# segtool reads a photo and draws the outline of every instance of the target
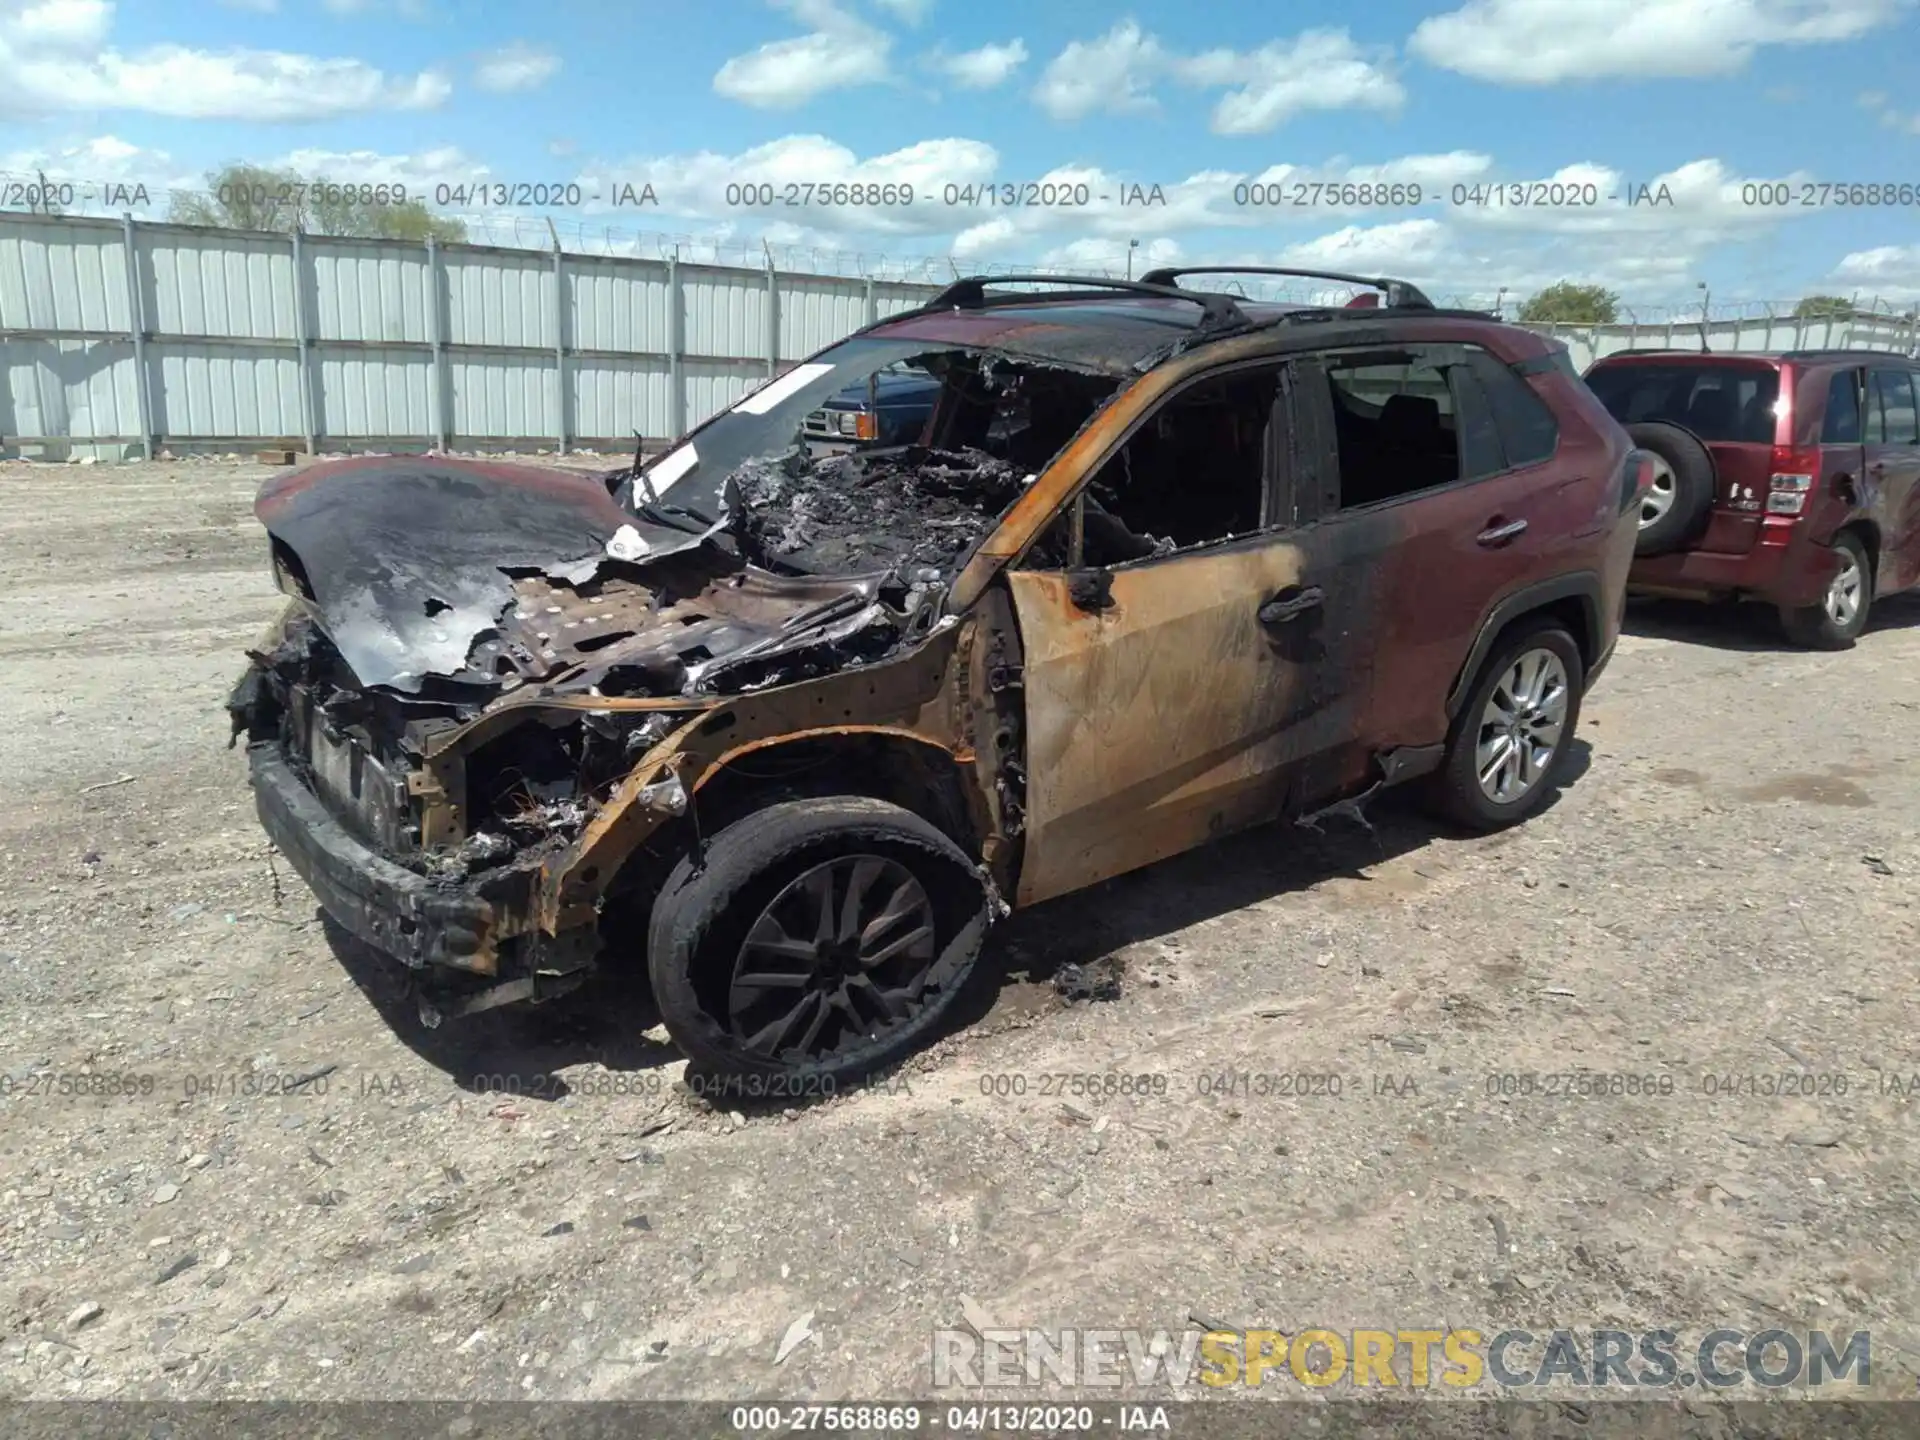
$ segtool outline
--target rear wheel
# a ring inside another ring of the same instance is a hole
[[[1865,628],[1872,599],[1873,583],[1872,565],[1862,541],[1851,532],[1841,532],[1832,543],[1841,563],[1822,600],[1809,606],[1794,608],[1782,607],[1780,613],[1784,631],[1793,642],[1809,648],[1839,650],[1850,648]]]
[[[649,970],[661,1016],[673,1038],[696,1065],[716,1074],[767,1082],[740,1093],[788,1096],[831,1093],[831,1085],[887,1065],[928,1043],[977,964],[989,919],[987,896],[973,865],[953,840],[925,820],[895,805],[859,797],[831,797],[774,804],[725,828],[708,844],[701,864],[690,855],[675,868],[655,905],[649,931]]]
[[[1577,643],[1561,624],[1544,620],[1523,626],[1501,642],[1485,664],[1450,731],[1445,758],[1430,787],[1429,800],[1440,814],[1471,830],[1488,831],[1514,824],[1535,813],[1550,795],[1577,729],[1585,671]]]

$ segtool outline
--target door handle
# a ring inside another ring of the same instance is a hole
[[[1524,518],[1491,525],[1475,537],[1477,544],[1488,547],[1501,545],[1517,537],[1528,528],[1528,523]]]
[[[1286,623],[1322,606],[1325,597],[1322,589],[1316,586],[1298,587],[1289,586],[1261,605],[1256,616],[1262,625],[1274,626]]]

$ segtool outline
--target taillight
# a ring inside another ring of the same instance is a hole
[[[1777,444],[1773,447],[1766,510],[1770,515],[1799,516],[1803,514],[1821,469],[1821,450],[1817,447],[1799,447]]]

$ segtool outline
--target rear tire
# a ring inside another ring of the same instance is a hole
[[[1654,484],[1642,499],[1635,553],[1641,556],[1661,555],[1680,548],[1697,536],[1705,524],[1715,491],[1716,473],[1710,453],[1693,434],[1677,426],[1661,422],[1643,422],[1626,427],[1635,445],[1655,457]]]
[[[716,1093],[768,1099],[831,1096],[834,1085],[888,1066],[930,1042],[976,967],[990,921],[988,895],[972,862],[952,839],[924,819],[898,806],[870,798],[840,796],[780,802],[745,816],[713,836],[698,863],[690,854],[674,868],[655,903],[649,928],[649,972],[662,1021],[693,1066],[725,1080]]]
[[[1850,649],[1865,628],[1871,606],[1874,583],[1873,566],[1862,541],[1850,531],[1837,534],[1832,547],[1841,557],[1841,566],[1821,601],[1805,607],[1779,609],[1783,628],[1791,642],[1809,649],[1838,650]]]
[[[1482,833],[1508,827],[1535,814],[1552,794],[1577,730],[1585,675],[1581,652],[1571,634],[1558,622],[1544,619],[1526,623],[1502,639],[1484,664],[1451,727],[1443,763],[1430,782],[1427,797],[1430,809],[1466,829]]]

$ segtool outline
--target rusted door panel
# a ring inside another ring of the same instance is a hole
[[[1328,644],[1319,615],[1277,626],[1262,625],[1257,612],[1276,593],[1309,580],[1318,548],[1317,527],[1288,537],[1153,561],[1112,571],[1111,606],[1090,614],[1071,603],[1067,577],[1057,572],[1008,571],[1024,646],[1028,769],[1027,834],[1017,899],[1023,905],[1068,892],[1189,849],[1205,840],[1279,813],[1296,765],[1349,739],[1362,687],[1340,667],[1352,657],[1343,633]]]
[[[1550,479],[1565,472],[1557,467],[1534,467],[1407,498],[1394,505],[1399,547],[1381,571],[1382,623],[1370,738],[1379,749],[1440,743],[1448,730],[1445,700],[1470,651],[1481,622],[1499,600],[1532,582],[1591,566],[1592,540],[1581,538],[1603,497],[1596,478]],[[1489,538],[1520,522],[1526,527],[1504,540]]]

